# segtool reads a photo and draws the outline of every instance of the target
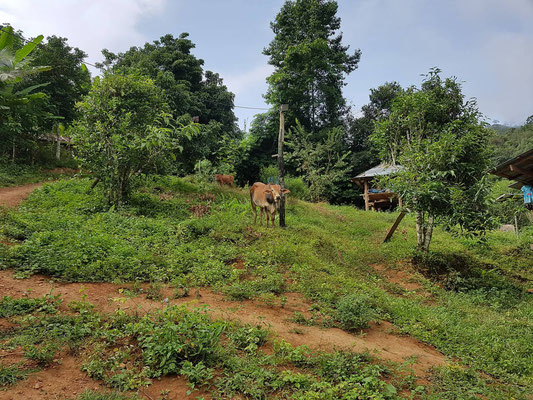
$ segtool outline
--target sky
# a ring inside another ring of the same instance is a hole
[[[433,67],[440,67],[444,76],[455,76],[462,82],[465,97],[477,99],[480,110],[488,120],[513,125],[523,124],[528,116],[533,114],[533,0],[338,0],[344,44],[362,51],[359,67],[347,77],[344,95],[356,114],[368,100],[369,90],[386,82],[397,81],[403,86],[420,85],[423,74]],[[274,37],[269,25],[283,4],[282,0],[0,0],[0,23],[9,23],[30,37],[40,34],[68,37],[70,45],[80,48],[88,54],[87,62],[102,61],[101,51],[104,47],[116,53],[155,40],[167,33],[177,35],[187,31],[195,45],[194,54],[205,61],[204,68],[219,73],[228,87],[235,95],[235,105],[249,107],[267,107],[262,96],[266,91],[266,77],[273,71],[262,51]],[[257,110],[235,108],[240,127],[248,126]]]

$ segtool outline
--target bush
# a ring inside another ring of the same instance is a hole
[[[301,177],[291,177],[289,176],[285,178],[285,187],[290,190],[290,196],[302,200],[308,200],[310,197],[310,191],[307,185]]]
[[[184,307],[172,306],[157,314],[154,321],[148,315],[140,323],[133,325],[133,333],[136,334],[142,350],[145,363],[150,369],[153,377],[170,374],[179,374],[183,363],[187,361],[194,363],[204,362],[209,363],[214,361],[220,348],[219,339],[225,328],[225,324],[220,322],[212,322],[207,315],[189,311]]]
[[[337,303],[337,318],[343,329],[350,331],[357,331],[368,327],[370,322],[375,319],[377,315],[372,302],[369,296],[358,294],[351,294],[342,297]]]
[[[272,183],[277,184],[278,182],[278,170],[277,166],[273,165],[269,165],[271,166],[266,166],[261,168],[260,177],[260,181],[267,184],[268,183]]]

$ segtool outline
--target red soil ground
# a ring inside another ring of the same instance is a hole
[[[33,190],[42,185],[42,183],[35,183],[26,185],[14,187],[8,187],[0,188],[0,205],[6,207],[15,207],[29,195]]]

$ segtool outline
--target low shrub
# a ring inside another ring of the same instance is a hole
[[[50,314],[57,312],[57,309],[62,301],[59,296],[47,295],[41,298],[28,298],[14,299],[9,296],[4,296],[0,301],[0,317],[9,317],[28,314],[34,312],[42,312]]]
[[[377,316],[377,313],[370,297],[362,294],[351,294],[341,297],[337,303],[337,318],[340,323],[342,328],[349,331],[358,331],[368,327],[370,322],[374,320]]]

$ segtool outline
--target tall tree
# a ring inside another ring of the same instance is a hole
[[[80,100],[82,96],[89,92],[91,81],[89,72],[82,62],[87,55],[80,49],[69,46],[66,38],[54,36],[49,36],[45,42],[41,42],[32,55],[32,59],[30,65],[34,66],[43,65],[51,66],[50,70],[32,77],[25,82],[25,87],[43,83],[49,83],[41,90],[49,96],[49,112],[54,115],[62,118],[65,123],[70,123],[76,116],[75,104]]]
[[[374,126],[377,121],[387,118],[390,113],[393,101],[402,91],[401,86],[396,82],[387,82],[382,85],[370,90],[369,103],[361,107],[362,116],[355,118],[349,114],[346,120],[344,134],[344,140],[348,149],[351,151],[351,158],[352,174],[356,175],[373,166],[379,162],[379,158],[369,139],[374,130]]]
[[[460,84],[453,78],[441,79],[439,69],[433,69],[426,77],[420,89],[413,87],[398,95],[394,101],[388,118],[377,122],[372,139],[381,152],[382,159],[402,165],[403,169],[395,175],[381,178],[382,187],[389,187],[403,198],[406,208],[416,213],[418,249],[425,252],[429,250],[434,224],[440,222],[448,228],[471,234],[482,234],[489,225],[486,197],[488,193],[486,182],[486,172],[490,164],[490,153],[488,142],[490,132],[480,120],[481,116],[474,101],[465,101]]]
[[[342,44],[342,34],[340,30],[340,18],[336,16],[338,7],[337,2],[333,0],[287,0],[271,25],[275,37],[263,53],[269,57],[269,63],[275,67],[273,74],[268,78],[269,88],[266,95],[267,101],[276,107],[286,103],[290,105],[286,118],[287,126],[293,126],[297,119],[307,131],[308,130],[315,134],[323,128],[339,126],[347,110],[346,103],[342,93],[346,75],[355,70],[360,59],[361,51],[357,50],[350,54],[349,47]]]
[[[218,74],[203,70],[204,60],[197,58],[191,53],[195,46],[188,37],[189,33],[182,33],[176,39],[173,35],[168,34],[151,43],[147,43],[142,47],[133,47],[124,53],[115,54],[104,49],[102,52],[105,58],[104,62],[98,65],[102,68],[124,73],[139,73],[153,79],[156,85],[164,90],[166,100],[174,116],[178,117],[187,114],[193,117],[198,116],[200,124],[207,124],[211,121],[223,123],[223,130],[227,132],[238,132],[235,124],[236,118],[233,112],[233,93],[229,92]]]

